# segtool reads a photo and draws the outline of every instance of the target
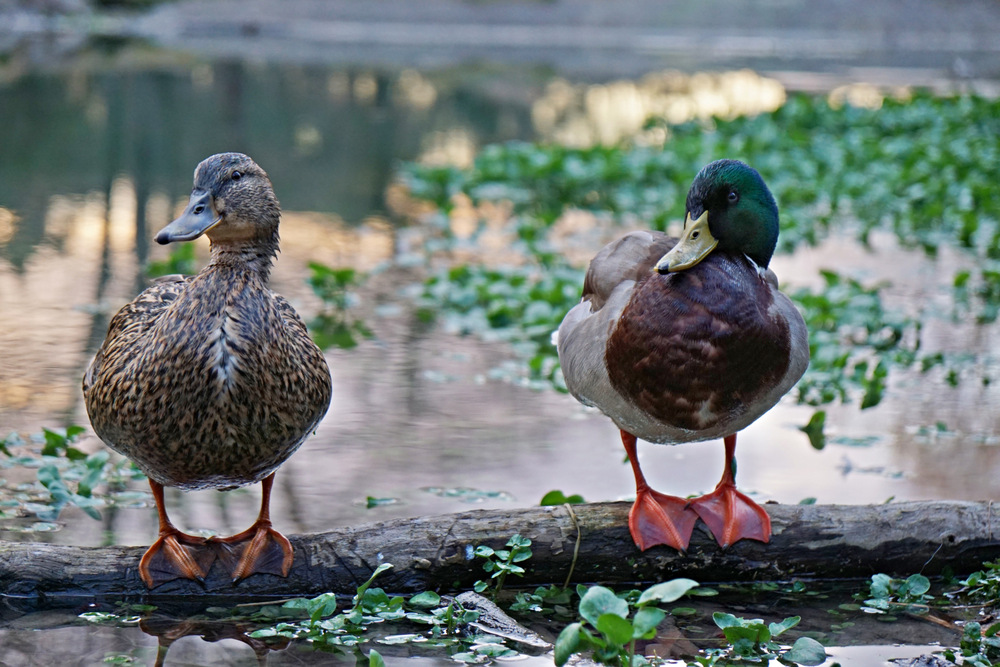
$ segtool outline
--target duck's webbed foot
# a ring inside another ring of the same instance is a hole
[[[185,578],[203,581],[207,575],[216,557],[216,551],[208,546],[205,538],[192,536],[171,527],[166,530],[162,530],[159,537],[144,554],[139,565],[139,574],[150,590],[173,579]]]
[[[219,558],[231,573],[234,582],[256,573],[265,573],[287,577],[293,562],[293,549],[288,539],[271,527],[270,521],[258,521],[253,526],[237,535],[224,538],[210,538],[209,542],[215,547]]]
[[[769,515],[761,506],[735,488],[735,452],[736,436],[732,435],[725,438],[726,456],[725,469],[722,478],[713,492],[690,501],[690,506],[705,523],[721,547],[726,548],[741,539],[752,539],[767,543],[771,534],[771,524]]]
[[[752,539],[767,543],[771,535],[770,517],[762,507],[731,485],[720,485],[713,492],[690,501],[691,507],[707,526],[721,547],[726,548],[741,539]]]
[[[687,549],[694,526],[698,515],[689,508],[687,500],[657,492],[649,487],[639,465],[636,448],[637,440],[635,435],[621,429],[621,437],[634,473],[636,488],[636,499],[630,511],[628,520],[630,532],[634,541],[641,551],[659,544],[664,544],[683,552]]]
[[[637,497],[629,513],[629,528],[634,541],[641,551],[658,544],[664,544],[683,552],[687,549],[698,515],[688,507],[688,501],[678,497],[666,495],[646,487],[637,489]]]
[[[265,573],[287,577],[293,563],[293,549],[287,538],[272,528],[269,516],[269,501],[274,478],[273,472],[262,481],[262,498],[260,512],[256,521],[249,529],[231,537],[223,538],[210,538],[210,542],[216,547],[218,556],[230,571],[234,582],[256,573]]]

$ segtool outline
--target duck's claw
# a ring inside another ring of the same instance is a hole
[[[688,500],[663,494],[647,487],[638,490],[636,499],[629,513],[629,528],[634,541],[641,551],[658,544],[664,544],[683,552],[687,549],[698,515],[688,507]]]

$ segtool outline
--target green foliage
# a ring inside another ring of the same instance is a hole
[[[984,630],[979,622],[971,621],[965,624],[960,642],[960,651],[962,658],[962,664],[974,667],[992,667],[1000,663],[1000,622],[993,623]],[[954,651],[945,651],[945,656],[955,663]]]
[[[791,297],[801,309],[809,332],[811,360],[808,370],[796,388],[799,402],[811,405],[821,405],[836,401],[849,402],[852,390],[862,392],[861,409],[872,407],[880,402],[885,390],[890,365],[907,367],[916,360],[920,342],[919,322],[885,311],[879,290],[885,286],[866,287],[833,271],[820,270],[826,286],[820,291],[802,289],[792,292]]]
[[[315,648],[327,650],[343,647],[352,648],[366,641],[365,633],[371,625],[396,621],[428,626],[435,645],[446,646],[459,643],[456,632],[479,618],[479,612],[465,609],[454,601],[445,603],[440,596],[431,591],[420,592],[407,600],[400,596],[389,596],[383,589],[371,586],[375,579],[383,572],[391,568],[391,564],[382,564],[377,567],[368,580],[358,587],[349,607],[337,614],[338,600],[334,593],[326,593],[313,598],[297,598],[285,602],[279,607],[263,607],[257,618],[273,620],[299,617],[298,620],[279,620],[250,633],[251,637],[260,639],[279,638],[303,640]],[[395,642],[412,641],[427,643],[429,639],[421,634],[396,636]],[[370,651],[368,664],[376,664],[382,657],[375,651]]]
[[[146,275],[151,278],[174,274],[191,275],[197,273],[198,269],[195,254],[195,243],[180,243],[173,246],[166,260],[149,262],[146,269]]]
[[[551,339],[552,333],[569,309],[579,301],[584,272],[566,265],[551,265],[547,267],[532,263],[524,265],[493,268],[480,265],[461,265],[439,271],[425,282],[420,301],[423,312],[432,314],[442,321],[447,329],[461,335],[474,334],[486,339],[505,341],[525,360],[529,377],[562,388],[555,348]]]
[[[8,458],[0,463],[0,467],[19,466],[36,469],[37,483],[32,490],[19,489],[13,496],[13,506],[23,513],[33,515],[47,526],[56,521],[66,505],[75,505],[94,519],[102,518],[98,509],[129,495],[116,490],[129,479],[144,479],[144,475],[127,459],[116,457],[113,461],[109,451],[103,448],[89,455],[74,445],[85,428],[71,424],[65,429],[43,428],[42,433],[32,436],[31,440],[42,446],[34,451],[15,433],[5,438],[0,449]],[[12,449],[29,451],[23,455],[14,455]],[[102,485],[108,490],[104,494],[97,491]],[[11,501],[6,501],[4,505],[11,506]]]
[[[359,338],[371,338],[375,335],[362,321],[350,315],[350,310],[357,304],[357,297],[352,290],[361,284],[362,279],[353,268],[335,269],[316,262],[309,262],[311,273],[309,283],[315,293],[323,302],[323,308],[309,324],[314,340],[323,349],[333,346],[343,349],[349,349],[357,346]]]
[[[505,545],[508,549],[495,550],[488,546],[482,545],[477,546],[474,552],[476,557],[485,559],[483,566],[484,571],[491,574],[491,578],[496,580],[494,589],[491,594],[494,601],[502,589],[507,576],[511,574],[522,577],[525,572],[524,568],[517,564],[531,558],[532,552],[530,548],[531,540],[515,533]],[[489,588],[488,582],[480,580],[475,583],[474,590],[480,594]]]
[[[817,409],[811,417],[807,424],[797,428],[805,433],[814,449],[819,450],[824,449],[826,442],[824,431],[826,420],[826,411]]]
[[[706,650],[706,657],[698,656],[692,664],[705,666],[747,662],[767,664],[772,660],[778,660],[785,664],[818,665],[826,661],[826,652],[822,645],[814,639],[807,637],[799,637],[789,648],[773,640],[799,623],[801,619],[797,616],[789,617],[778,623],[765,624],[761,619],[749,620],[726,613],[716,612],[713,616],[713,621],[723,632],[729,646],[721,649]]]
[[[578,494],[567,496],[560,490],[552,490],[545,494],[540,501],[540,506],[550,506],[568,504],[581,504],[586,502],[584,498]]]
[[[983,570],[976,571],[960,582],[963,588],[958,592],[967,598],[994,606],[1000,606],[1000,559],[983,563]]]
[[[510,610],[514,612],[540,612],[544,611],[554,616],[564,616],[570,613],[568,606],[572,598],[573,590],[555,585],[537,587],[533,592],[520,591],[515,594],[515,600],[510,606]]]
[[[655,637],[657,628],[667,614],[656,605],[676,601],[699,584],[689,579],[677,579],[655,585],[640,594],[632,606],[626,598],[603,586],[577,587],[580,596],[579,611],[580,621],[567,625],[557,637],[554,647],[555,665],[561,667],[576,653],[590,653],[593,660],[603,664],[620,667],[647,664],[645,657],[635,655],[636,640],[648,640]]]
[[[930,580],[922,574],[914,574],[903,580],[893,578],[885,574],[872,574],[868,598],[863,601],[868,609],[875,610],[885,613],[897,609],[904,610],[909,613],[926,613],[928,609],[927,605],[934,597],[927,593],[930,589]]]

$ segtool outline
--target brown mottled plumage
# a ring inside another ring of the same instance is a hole
[[[723,547],[744,536],[767,541],[771,529],[766,513],[734,487],[733,470],[734,435],[765,413],[793,386],[808,365],[808,343],[804,321],[789,299],[778,290],[776,277],[767,267],[776,243],[778,228],[777,207],[758,173],[743,163],[725,159],[706,166],[695,180],[688,195],[686,232],[681,242],[660,232],[632,232],[602,249],[588,267],[582,301],[567,314],[558,331],[558,351],[568,390],[581,402],[598,407],[618,425],[636,477],[637,499],[630,516],[630,529],[640,549],[661,543],[685,550],[697,517],[705,521]],[[676,444],[724,437],[726,441],[726,472],[715,493],[690,501],[649,490],[636,459],[636,437],[655,443]]]
[[[269,529],[266,502],[273,473],[304,441],[327,411],[331,396],[331,378],[324,356],[289,303],[268,288],[269,271],[278,249],[279,206],[266,173],[247,156],[231,152],[210,157],[197,166],[191,200],[185,213],[156,236],[158,243],[191,240],[206,232],[211,241],[211,262],[194,277],[168,276],[157,281],[114,315],[106,339],[86,373],[83,385],[88,413],[96,433],[110,447],[133,460],[149,477],[158,501],[163,492],[154,485],[196,489],[226,489],[265,480],[264,528]],[[174,576],[205,576],[213,558],[193,555],[203,565],[196,569],[181,564]],[[245,562],[234,574],[237,578],[270,568]],[[149,586],[170,579],[170,573],[144,574]],[[196,552],[204,541],[184,535],[181,541]],[[277,569],[287,573],[291,560],[290,546]],[[234,547],[219,554],[231,561]],[[166,511],[161,507],[161,537]],[[213,540],[209,545],[217,548],[225,540]]]

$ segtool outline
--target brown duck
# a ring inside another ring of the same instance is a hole
[[[641,550],[660,543],[685,551],[697,518],[702,519],[723,548],[744,537],[768,542],[771,522],[765,510],[735,488],[735,435],[773,407],[804,373],[810,357],[805,322],[790,300],[778,290],[777,278],[768,268],[778,237],[778,210],[773,197],[758,172],[742,162],[721,159],[706,166],[696,177],[687,196],[685,229],[680,241],[659,232],[636,231],[604,247],[591,262],[585,279],[582,301],[567,314],[558,331],[558,352],[568,389],[579,401],[599,408],[618,425],[635,476],[637,497],[629,515],[630,532]],[[723,477],[713,492],[690,501],[650,489],[640,468],[636,450],[637,438],[660,444],[678,444],[724,437],[726,457]]]
[[[289,541],[270,526],[269,501],[275,470],[300,446],[326,413],[331,399],[331,376],[322,352],[312,341],[304,324],[286,300],[268,288],[270,270],[278,249],[279,205],[267,174],[249,157],[235,152],[211,156],[196,167],[192,194],[184,213],[155,235],[158,244],[191,241],[206,233],[211,242],[211,260],[197,276],[170,276],[157,280],[111,319],[107,336],[86,374],[82,385],[88,413],[96,433],[108,446],[133,460],[147,474],[158,509],[159,537],[140,560],[140,575],[149,588],[178,577],[204,579],[217,556],[230,568],[234,581],[258,572],[287,575],[294,559]],[[163,486],[187,489],[229,489],[262,481],[263,495],[259,517],[249,529],[232,537],[207,539],[184,534],[170,523],[164,505]]]

